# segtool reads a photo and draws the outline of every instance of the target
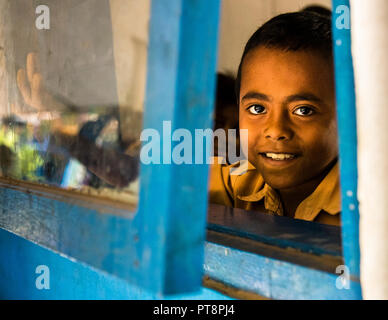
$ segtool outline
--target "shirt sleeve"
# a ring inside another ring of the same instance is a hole
[[[230,176],[230,166],[216,163],[211,165],[210,170],[209,193],[209,199],[211,203],[223,205],[233,207],[233,191]]]

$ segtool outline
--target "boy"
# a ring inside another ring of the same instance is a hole
[[[280,15],[270,20],[255,32],[246,45],[239,68],[236,86],[239,108],[239,119],[240,129],[248,129],[248,141],[240,141],[247,144],[249,166],[247,172],[239,176],[230,174],[230,169],[238,165],[213,165],[211,173],[210,188],[210,202],[251,210],[263,211],[272,214],[328,224],[340,225],[340,187],[339,183],[337,129],[335,103],[331,24],[330,18],[311,12],[297,12]]]

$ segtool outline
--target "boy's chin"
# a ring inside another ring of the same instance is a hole
[[[300,184],[300,181],[296,181],[298,180],[291,177],[277,176],[270,176],[263,174],[264,181],[272,188],[278,190],[289,190],[296,187]]]
[[[271,181],[269,182],[266,181],[266,182],[271,188],[279,191],[284,190],[289,190],[295,187],[295,184],[286,183],[272,182]]]

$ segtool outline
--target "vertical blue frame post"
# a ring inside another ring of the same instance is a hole
[[[353,64],[351,49],[350,6],[349,0],[333,0],[333,39],[335,63],[336,91],[339,140],[340,166],[341,178],[342,208],[342,234],[343,252],[345,264],[349,269],[351,275],[355,280],[359,280],[360,276],[360,257],[359,234],[359,216],[357,194],[357,181],[358,177],[357,164],[357,135],[356,112],[355,90]]]
[[[141,175],[140,211],[138,218],[141,241],[148,245],[141,250],[143,257],[141,267],[149,271],[148,280],[144,278],[145,286],[161,293],[178,293],[200,289],[202,281],[206,223],[208,167],[206,163],[193,165],[188,164],[176,165],[171,159],[171,139],[167,131],[181,128],[189,131],[194,139],[194,129],[211,128],[216,75],[216,68],[220,6],[220,0],[152,0],[150,38],[144,128],[159,134],[162,145],[160,152],[161,164],[141,164]],[[150,143],[152,138],[142,143]]]

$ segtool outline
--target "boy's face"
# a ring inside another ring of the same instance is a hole
[[[248,53],[243,62],[241,77],[239,115],[240,129],[248,129],[248,159],[259,171],[263,176],[264,180],[272,187],[279,190],[285,190],[302,185],[321,176],[325,169],[338,156],[337,126],[335,106],[334,83],[333,69],[329,62],[318,54],[309,51],[286,52],[276,49],[260,47]]]

